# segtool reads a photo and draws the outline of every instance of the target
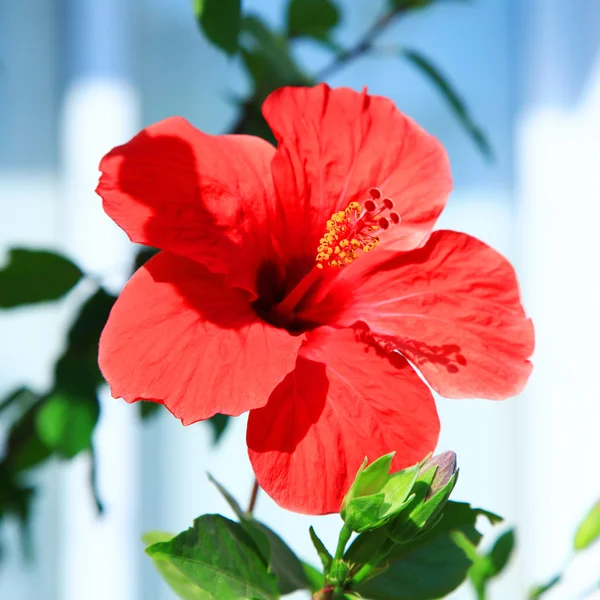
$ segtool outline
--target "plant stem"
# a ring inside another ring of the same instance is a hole
[[[248,508],[247,513],[251,515],[253,512],[256,504],[258,493],[260,488],[259,487],[258,481],[255,479],[253,486],[251,495]]]
[[[353,46],[339,53],[333,61],[322,69],[315,75],[315,79],[320,81],[330,76],[347,63],[359,57],[372,49],[374,43],[379,36],[390,24],[393,20],[405,11],[405,9],[399,8],[392,8],[375,21],[358,42]]]
[[[345,524],[344,524],[340,532],[338,543],[335,554],[334,560],[342,560],[343,556],[346,546],[352,534],[352,530]]]
[[[363,565],[352,578],[352,584],[359,584],[369,577],[369,576],[387,557],[395,544],[392,540],[387,539],[374,555],[370,558],[368,563]]]

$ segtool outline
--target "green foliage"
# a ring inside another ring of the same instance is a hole
[[[600,501],[598,501],[586,516],[580,525],[575,535],[574,544],[575,549],[579,551],[588,548],[593,543],[600,539]]]
[[[178,596],[184,600],[210,600],[214,597],[196,585],[182,572],[168,560],[158,556],[152,558],[155,567],[165,581]],[[162,532],[148,532],[143,537],[143,542],[148,546],[163,542],[167,542],[173,539],[175,535]]]
[[[431,4],[434,0],[388,0],[389,2],[390,8],[397,10],[411,10],[423,8]]]
[[[527,597],[531,600],[537,599],[552,589],[561,582],[562,578],[562,574],[558,574],[553,576],[549,581],[544,584],[538,585],[533,588]]]
[[[215,45],[230,55],[236,54],[238,47],[238,38],[240,29],[241,9],[241,0],[193,0],[193,5],[194,11],[197,21],[207,38]]]
[[[287,36],[291,38],[304,36],[311,37],[321,40],[326,40],[329,36],[331,31],[338,23],[340,19],[340,11],[336,4],[330,0],[290,0],[287,12]]]
[[[307,589],[309,585],[306,575],[304,566],[294,553],[277,534],[268,527],[241,509],[240,505],[222,485],[209,475],[211,482],[215,485],[239,519],[242,527],[255,543],[270,572],[275,575],[279,591],[284,595],[300,589]]]
[[[481,128],[474,122],[464,101],[458,94],[446,76],[428,59],[421,54],[413,50],[405,49],[402,54],[425,75],[429,78],[448,103],[457,118],[478,147],[484,156],[489,159],[493,159],[493,153],[487,138]]]
[[[97,401],[90,402],[61,394],[55,394],[48,398],[40,408],[36,416],[36,429],[40,439],[46,446],[63,458],[72,458],[80,452],[91,448],[92,442],[92,434],[99,415],[99,405]]]
[[[0,308],[8,308],[60,299],[68,293],[81,279],[83,275],[80,269],[68,259],[56,253],[48,251],[17,248],[10,249],[8,262],[0,272]]]
[[[250,598],[258,600],[274,600],[280,596],[274,576],[267,571],[267,564],[253,540],[241,525],[219,515],[205,515],[195,520],[193,527],[166,542],[159,542],[148,547],[146,551],[153,559],[166,560],[198,587],[214,597],[224,600],[236,600],[240,598]]]
[[[374,577],[359,584],[355,589],[364,596],[376,600],[428,600],[442,597],[457,588],[464,581],[473,561],[454,540],[454,533],[459,532],[476,547],[482,537],[475,527],[478,516],[483,515],[493,523],[499,522],[501,518],[492,513],[471,507],[467,504],[448,501],[445,506],[441,517],[435,525],[425,533],[405,543],[389,543],[388,526],[359,535],[348,550],[344,558],[355,564],[369,564],[378,554],[380,548],[387,548],[383,560],[389,564],[388,568]]]
[[[514,530],[510,529],[505,532],[497,539],[492,548],[487,554],[478,554],[475,544],[460,532],[453,532],[453,540],[464,550],[465,554],[472,562],[469,572],[469,577],[477,594],[478,598],[483,600],[486,596],[487,587],[490,581],[501,573],[507,565],[514,549],[515,543],[515,537]]]

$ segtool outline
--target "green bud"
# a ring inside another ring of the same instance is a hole
[[[350,577],[350,565],[346,562],[340,559],[338,559],[333,561],[333,565],[332,563],[329,574],[327,578],[328,583],[335,587],[340,586],[344,586],[349,581]]]
[[[389,475],[394,452],[381,457],[367,466],[367,458],[362,464],[350,489],[343,500],[340,514],[347,526],[357,533],[380,527],[386,523],[409,503],[411,490],[417,478],[419,465]]]
[[[389,525],[388,532],[389,537],[398,543],[406,542],[431,529],[437,522],[441,516],[442,511],[456,483],[458,475],[455,453],[450,451],[434,457],[422,463],[412,490],[411,502],[393,520]]]

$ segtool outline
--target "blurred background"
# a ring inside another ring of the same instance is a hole
[[[94,349],[94,326],[131,272],[137,250],[103,213],[95,192],[100,156],[148,124],[171,115],[182,115],[203,131],[261,130],[255,113],[265,86],[299,82],[310,77],[386,96],[442,141],[450,156],[456,186],[439,226],[474,234],[510,257],[519,272],[525,305],[538,330],[534,374],[524,394],[507,402],[438,400],[443,429],[439,450],[454,449],[458,453],[461,475],[454,497],[498,513],[517,526],[518,550],[505,575],[490,588],[493,600],[524,599],[530,586],[547,580],[570,560],[576,526],[600,495],[600,401],[596,379],[600,354],[600,301],[598,227],[600,220],[600,3],[596,0],[421,0],[380,31],[371,50],[346,61],[335,58],[356,45],[391,3],[368,0],[338,0],[340,21],[324,36],[295,36],[289,43],[291,64],[278,46],[279,74],[262,83],[259,68],[249,68],[248,56],[269,48],[269,32],[285,30],[287,0],[243,0],[243,11],[258,16],[267,29],[249,26],[242,39],[247,55],[229,57],[199,32],[190,0],[0,0],[0,270],[10,263],[33,275],[47,287],[47,303],[34,296],[22,306],[10,299],[11,275],[0,275],[0,592],[1,600],[167,600],[174,597],[153,570],[139,537],[147,530],[182,531],[202,512],[230,512],[205,476],[210,470],[245,506],[254,481],[245,450],[245,418],[230,421],[215,444],[222,421],[186,427],[161,410],[142,421],[139,406],[112,399],[101,385],[99,420],[94,377],[90,403],[63,412],[71,391],[68,375]],[[332,545],[339,529],[338,517],[307,518],[279,510],[264,494],[259,497],[256,515],[274,527],[307,561],[317,563],[307,532],[310,523]],[[597,547],[575,557],[559,586],[546,596],[550,600],[587,598],[600,582],[600,553]],[[68,258],[87,275],[56,259],[8,253],[14,247],[50,250]],[[92,314],[80,327],[72,327],[84,301]],[[475,598],[467,586],[450,596],[462,600]]]

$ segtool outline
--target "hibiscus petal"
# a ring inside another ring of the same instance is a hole
[[[473,398],[504,399],[518,394],[527,382],[532,366],[528,359],[534,350],[534,333],[532,323],[526,316],[522,306],[515,272],[509,262],[486,244],[468,235],[451,231],[438,231],[433,233],[424,247],[401,255],[382,254],[361,258],[337,278],[327,296],[304,317],[312,320],[325,319],[341,328],[362,321],[376,334],[382,347],[397,349],[415,364],[436,391],[447,398]]]
[[[102,198],[105,211],[129,236],[132,241],[167,250],[198,261],[214,272],[227,274],[232,284],[254,292],[257,267],[271,251],[269,235],[265,229],[268,219],[269,203],[273,202],[274,194],[270,166],[275,149],[263,140],[249,136],[213,136],[202,133],[182,118],[176,117],[164,120],[144,130],[127,143],[114,149],[103,158],[100,167],[102,174],[97,191]]]
[[[385,232],[385,245],[396,250],[405,250],[417,247],[431,230],[444,206],[452,184],[447,156],[441,144],[398,110],[389,99],[355,92],[346,88],[331,89],[324,84],[311,88],[286,87],[273,92],[263,104],[263,113],[279,143],[272,166],[273,178],[282,209],[278,224],[280,241],[286,241],[289,254],[293,256],[299,253],[314,255],[327,221],[335,211],[343,210],[351,201],[364,202],[370,188],[378,188],[395,203],[394,209],[401,217],[401,223]]]
[[[223,277],[212,274],[196,262],[163,251],[139,269],[125,287],[113,308],[100,340],[99,363],[114,397],[122,397],[129,402],[147,400],[162,403],[186,425],[209,417],[218,412],[233,415],[264,405],[273,389],[293,367],[302,338],[292,336],[261,321],[249,305],[247,292],[223,285]]]
[[[393,465],[395,470],[414,464],[435,448],[439,432],[439,421],[431,393],[406,360],[399,355],[383,356],[362,341],[359,334],[350,330],[320,328],[311,333],[300,350],[295,369],[277,386],[265,407],[250,412],[247,435],[249,454],[259,485],[282,507],[307,514],[324,514],[338,511],[342,500],[366,455],[371,461],[391,451],[397,452]]]

